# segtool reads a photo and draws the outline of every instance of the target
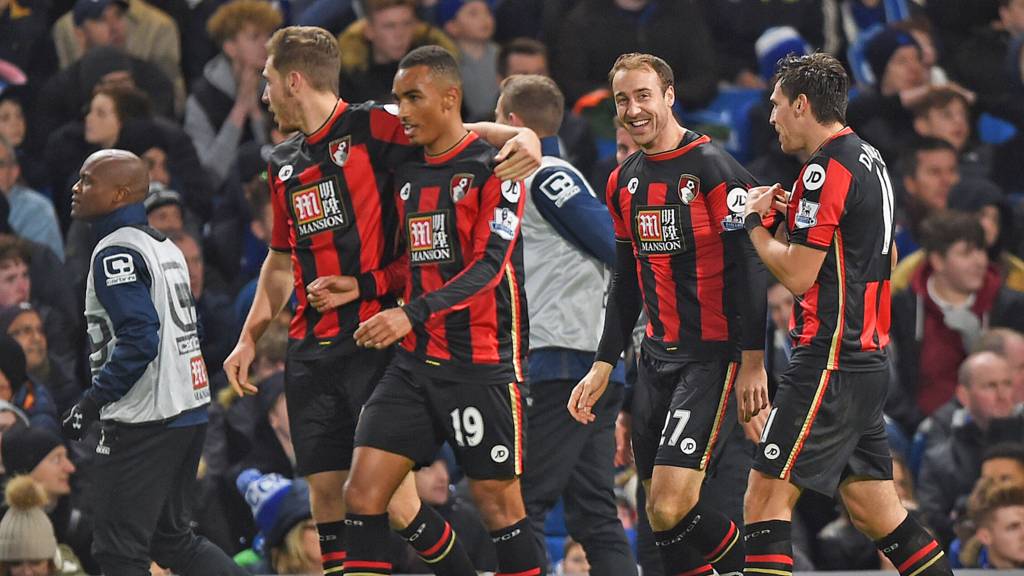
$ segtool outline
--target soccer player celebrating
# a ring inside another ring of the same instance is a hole
[[[763,358],[766,310],[766,274],[742,229],[741,215],[748,190],[756,182],[731,156],[711,144],[708,137],[683,128],[671,114],[675,95],[671,68],[662,60],[649,54],[621,55],[609,73],[618,117],[640,149],[610,175],[606,194],[617,237],[617,259],[601,343],[593,367],[574,389],[567,408],[583,424],[594,420],[593,408],[607,386],[610,372],[628,340],[643,301],[649,321],[642,347],[637,387],[634,393],[632,441],[637,468],[647,492],[649,519],[667,574],[705,575],[738,572],[743,566],[743,547],[738,526],[700,497],[700,488],[716,451],[736,423],[730,395],[737,378],[748,386],[766,386]]]
[[[831,496],[838,490],[855,526],[871,538],[903,575],[928,576],[952,573],[939,545],[902,507],[892,479],[892,464],[882,413],[886,393],[890,311],[890,271],[896,257],[893,241],[893,194],[885,163],[878,151],[845,126],[848,78],[841,64],[831,56],[821,53],[781,60],[773,90],[771,119],[784,152],[809,156],[790,195],[777,185],[750,190],[743,222],[762,261],[795,296],[792,360],[783,374],[750,476],[745,505],[747,574],[790,574],[793,568],[790,529],[791,512],[803,488]],[[766,388],[740,385],[741,415],[747,417],[765,408]],[[785,215],[785,226],[774,235],[760,221],[774,208]]]
[[[267,85],[264,95],[280,131],[296,133],[273,150],[268,173],[274,221],[269,253],[263,265],[253,303],[235,349],[224,364],[228,380],[239,395],[258,391],[247,377],[258,339],[295,290],[298,306],[291,325],[286,367],[285,390],[298,472],[309,481],[312,514],[319,531],[324,571],[330,574],[343,564],[344,504],[342,490],[351,461],[356,421],[361,408],[390,358],[389,350],[357,348],[352,336],[360,323],[395,303],[395,295],[405,286],[394,240],[398,225],[392,185],[392,170],[408,159],[420,157],[420,149],[409,142],[396,116],[387,108],[370,103],[352,104],[338,98],[339,53],[335,37],[325,30],[313,27],[289,27],[277,31],[268,43],[268,58],[264,72]],[[472,126],[503,142],[516,134],[504,148],[496,172],[500,177],[527,176],[540,162],[539,142],[532,133],[491,124]],[[428,508],[420,505],[410,478],[391,512],[396,528],[445,530],[446,522]],[[433,565],[438,574],[449,574],[447,563],[457,556],[465,558],[456,545],[453,556]],[[536,150],[533,157],[522,147],[532,140]],[[414,548],[426,541],[417,537]]]
[[[425,155],[395,172],[398,203],[407,255],[403,259],[408,277],[403,307],[385,310],[362,324],[355,334],[357,344],[377,349],[402,341],[394,359],[368,401],[359,420],[351,474],[345,491],[347,552],[345,574],[391,574],[386,555],[387,505],[393,493],[414,465],[429,465],[441,442],[451,442],[470,481],[471,491],[495,543],[500,574],[523,576],[541,575],[538,552],[521,498],[518,476],[523,472],[523,406],[519,385],[523,382],[528,321],[519,226],[526,199],[521,182],[500,182],[491,169],[494,150],[464,128],[460,112],[462,94],[459,70],[453,56],[440,47],[428,46],[411,51],[400,63],[393,87],[406,136],[425,147]],[[450,537],[446,532],[421,535],[440,554]]]

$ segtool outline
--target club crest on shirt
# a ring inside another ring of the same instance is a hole
[[[406,219],[406,228],[410,257],[410,265],[415,266],[452,262],[454,258],[454,253],[451,241],[451,220],[449,211],[445,210],[411,214]]]
[[[817,224],[817,215],[820,208],[820,203],[809,201],[805,199],[800,199],[797,212],[794,219],[794,224],[796,228],[808,228]]]
[[[686,174],[680,175],[680,177],[677,189],[680,200],[684,205],[689,205],[699,192],[700,188],[700,179],[694,175]]]
[[[346,136],[332,141],[328,144],[328,150],[331,161],[339,167],[344,167],[349,155],[351,144],[351,136]]]
[[[472,186],[474,179],[474,175],[467,173],[458,173],[453,176],[450,181],[450,192],[453,202],[458,202],[464,198],[469,192]]]
[[[297,234],[301,239],[323,231],[340,229],[348,226],[349,222],[346,214],[344,205],[338,193],[338,186],[336,177],[331,177],[314,182],[290,192],[293,215]]]

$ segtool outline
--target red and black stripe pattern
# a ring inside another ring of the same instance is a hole
[[[443,379],[466,382],[495,383],[524,382],[528,324],[519,224],[526,199],[521,182],[500,182],[493,174],[493,148],[470,133],[455,147],[443,155],[405,164],[396,174],[396,186],[409,281],[405,291],[406,310],[414,329],[403,341],[397,358],[409,369]]]
[[[354,348],[353,333],[361,321],[367,320],[383,308],[395,305],[395,294],[403,288],[404,278],[395,272],[398,253],[396,243],[397,220],[395,216],[391,171],[404,161],[417,157],[420,148],[412,146],[404,135],[397,117],[380,107],[367,104],[349,105],[340,99],[334,112],[321,128],[309,135],[296,135],[276,147],[271,156],[268,174],[274,217],[271,249],[291,253],[298,306],[290,327],[291,349],[301,357],[315,355],[321,350],[338,346]],[[356,276],[359,280],[362,299],[321,314],[308,304],[304,287],[317,278],[326,275]]]
[[[346,576],[386,576],[392,574],[392,565],[388,558],[388,535],[390,531],[387,514],[371,515],[361,515],[349,513],[345,517],[346,535],[346,550],[347,556],[344,560],[342,574]]]
[[[631,241],[636,261],[636,271],[648,320],[645,345],[652,353],[665,359],[725,357],[735,353],[742,336],[740,307],[742,288],[731,281],[745,256],[724,237],[733,234],[745,240],[741,219],[747,190],[756,184],[754,178],[728,154],[711,145],[709,137],[688,131],[677,149],[651,156],[638,152],[626,160],[609,178],[606,196],[618,240]]]
[[[847,128],[832,137],[803,167],[791,195],[786,222],[790,243],[825,251],[826,255],[815,283],[807,292],[796,297],[791,325],[794,348],[793,360],[816,368],[835,370],[871,371],[884,368],[890,327],[890,279],[893,230],[893,194],[886,166],[876,150]]]
[[[941,576],[952,575],[952,571],[941,547],[933,537],[909,514],[906,519],[889,535],[876,542],[876,546],[890,559],[902,576]]]
[[[770,520],[751,523],[746,526],[746,533],[744,537],[744,543],[746,548],[745,565],[743,572],[744,576],[791,576],[793,572],[793,560],[791,534],[791,523],[783,520]]]

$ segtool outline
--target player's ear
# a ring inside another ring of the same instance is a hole
[[[802,115],[808,111],[809,102],[805,94],[799,94],[794,102],[794,114],[798,117]]]
[[[665,90],[664,94],[664,98],[669,107],[674,106],[675,96],[675,89],[673,85],[669,85]]]

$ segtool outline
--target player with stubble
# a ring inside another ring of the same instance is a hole
[[[742,229],[741,215],[748,189],[755,185],[754,178],[723,150],[711,144],[709,138],[681,126],[672,114],[675,93],[672,69],[658,56],[633,53],[620,56],[608,74],[619,120],[641,150],[628,157],[609,177],[606,194],[615,230],[617,255],[601,342],[590,372],[576,385],[567,407],[574,418],[583,423],[595,421],[594,406],[608,386],[609,374],[627,342],[643,305],[649,322],[642,344],[632,407],[632,443],[637,470],[646,489],[648,518],[667,574],[711,575],[739,573],[745,562],[740,528],[700,492],[705,476],[712,473],[722,445],[737,423],[735,404],[730,397],[736,382],[764,386],[767,380],[763,364],[766,312],[766,273]]]
[[[237,344],[223,366],[230,383],[239,396],[258,392],[248,375],[258,339],[295,291],[297,306],[290,328],[285,374],[285,392],[296,459],[296,473],[308,478],[312,513],[319,533],[324,572],[339,573],[345,561],[343,488],[351,462],[356,422],[362,406],[390,360],[391,351],[384,348],[357,348],[353,335],[359,325],[394,304],[405,283],[396,243],[398,220],[392,188],[392,171],[407,160],[421,157],[421,149],[408,140],[392,107],[366,103],[349,103],[338,97],[339,55],[336,37],[317,27],[287,27],[276,32],[268,43],[264,98],[281,132],[295,134],[274,148],[269,161],[268,178],[274,221],[269,253],[263,264],[253,302]],[[492,124],[470,126],[488,138],[505,143],[496,172],[503,177],[524,177],[539,165],[540,147],[534,134]],[[398,531],[450,533],[450,527],[437,513],[419,503],[411,475],[390,508],[392,525]],[[438,575],[458,574],[469,559],[455,539],[444,555],[430,554],[431,566]],[[422,554],[430,544],[418,536],[412,543]]]
[[[355,336],[358,345],[379,348],[402,342],[359,419],[351,476],[346,486],[347,574],[391,574],[386,557],[387,504],[412,467],[430,465],[441,442],[450,442],[470,482],[470,490],[494,542],[500,575],[539,576],[543,570],[519,489],[524,460],[524,418],[520,385],[524,382],[528,326],[519,225],[526,200],[522,182],[500,181],[492,169],[493,148],[463,126],[460,110],[462,95],[459,68],[453,56],[438,46],[414,49],[401,61],[393,85],[401,122],[411,141],[424,146],[424,155],[396,171],[395,185],[406,253],[403,260],[409,278],[402,307],[385,310],[361,325]],[[430,535],[442,549],[447,535]]]
[[[904,576],[932,576],[953,574],[939,544],[904,510],[893,483],[891,453],[882,416],[889,376],[887,368],[890,319],[890,275],[896,256],[893,240],[893,193],[885,163],[879,152],[845,125],[849,80],[841,64],[834,57],[820,53],[807,56],[788,56],[780,61],[771,98],[771,120],[784,153],[809,155],[790,194],[778,184],[750,190],[743,223],[763,263],[795,297],[792,358],[780,381],[749,479],[745,505],[747,561],[745,574],[791,574],[793,569],[791,529],[792,510],[803,490],[808,489],[833,497],[837,489],[854,526],[870,538]],[[766,408],[766,388],[760,383],[757,388],[740,387],[741,414],[748,417]],[[761,222],[773,209],[784,216],[774,234]]]

